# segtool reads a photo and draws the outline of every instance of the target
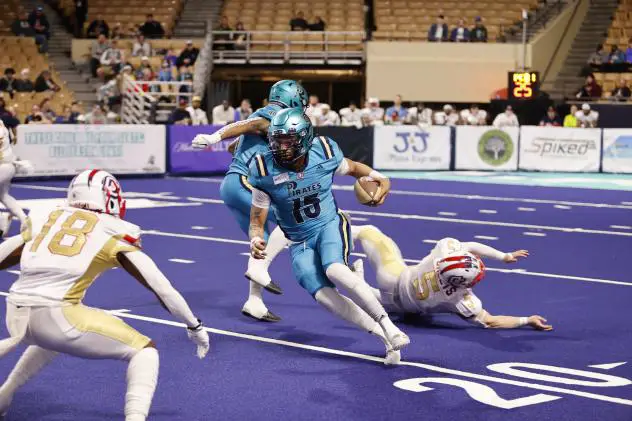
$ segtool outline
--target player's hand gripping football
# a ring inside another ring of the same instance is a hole
[[[525,258],[529,256],[529,254],[528,250],[519,250],[506,254],[504,259],[503,259],[505,263],[513,263],[517,262],[519,258]]]
[[[379,184],[380,188],[377,193],[374,202],[373,206],[379,206],[383,204],[387,196],[390,191],[391,186],[390,179],[383,177],[373,178]]]
[[[195,329],[187,328],[187,336],[193,343],[197,345],[197,349],[196,353],[199,359],[203,359],[207,354],[209,350],[210,346],[210,342],[208,334],[204,328],[201,322]]]
[[[265,253],[266,244],[265,240],[259,237],[256,237],[251,240],[250,245],[250,251],[253,258],[260,260],[266,258],[266,251]]]
[[[528,325],[537,330],[545,331],[549,331],[553,330],[553,329],[552,325],[550,325],[546,324],[547,320],[544,318],[538,315],[533,315],[528,318]]]

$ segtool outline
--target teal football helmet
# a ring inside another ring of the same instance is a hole
[[[306,90],[297,82],[293,80],[281,80],[273,85],[270,90],[268,101],[280,104],[287,108],[300,108],[304,111],[308,105],[308,95]]]
[[[270,124],[268,133],[269,147],[276,162],[280,165],[285,167],[290,166],[308,153],[311,146],[314,134],[313,127],[309,118],[298,108],[290,108],[279,111],[273,118]]]

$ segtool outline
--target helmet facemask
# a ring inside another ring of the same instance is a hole
[[[272,134],[269,139],[269,145],[275,160],[282,166],[286,166],[294,164],[299,159],[305,155],[307,151],[302,141],[301,136],[295,132],[293,133],[284,133]]]

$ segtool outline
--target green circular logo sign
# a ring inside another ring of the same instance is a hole
[[[513,154],[514,150],[514,145],[511,136],[502,130],[494,129],[485,132],[480,138],[478,144],[478,153],[480,158],[486,163],[493,166],[499,166],[509,161]]]

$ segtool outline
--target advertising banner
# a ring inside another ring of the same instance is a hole
[[[505,127],[500,129],[487,126],[458,126],[456,130],[455,157],[455,170],[481,170],[504,171],[515,171],[518,167],[518,145],[519,127]]]
[[[603,129],[603,136],[602,171],[616,173],[632,173],[632,130],[628,129]]]
[[[520,145],[519,168],[526,170],[572,172],[599,172],[601,148],[601,129],[522,126],[520,132]]]
[[[150,125],[45,125],[31,124],[18,126],[18,142],[14,147],[15,155],[21,159],[28,160],[33,164],[34,170],[30,176],[53,176],[74,175],[88,168],[100,168],[116,175],[131,174],[163,174],[166,170],[166,131],[164,126]]]
[[[451,146],[450,142],[451,128],[444,126],[433,126],[422,128],[415,126],[382,126],[374,128],[374,146],[373,165],[375,169],[394,170],[448,170],[450,166]]]
[[[232,160],[232,156],[228,150],[228,146],[233,139],[225,140],[216,144],[205,150],[197,150],[192,148],[191,143],[194,137],[198,134],[211,134],[218,130],[224,126],[219,125],[199,126],[189,126],[173,125],[168,127],[169,133],[168,139],[169,149],[169,172],[173,174],[184,173],[211,172],[226,172]]]

